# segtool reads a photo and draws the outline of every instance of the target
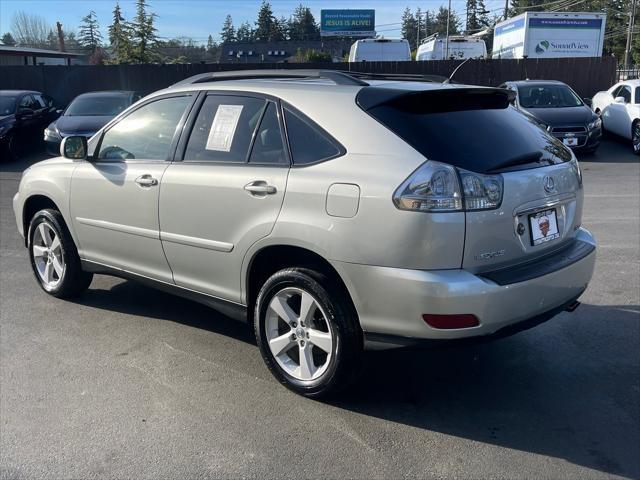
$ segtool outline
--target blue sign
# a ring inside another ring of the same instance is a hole
[[[320,28],[322,36],[367,37],[371,37],[375,36],[375,10],[321,10],[321,23]]]
[[[516,31],[524,27],[524,18],[520,18],[515,20],[508,23],[504,23],[496,27],[495,30],[494,36],[498,36],[504,34],[514,31]]]

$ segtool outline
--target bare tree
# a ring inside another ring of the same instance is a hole
[[[13,16],[11,24],[11,30],[14,38],[18,45],[39,48],[46,48],[48,45],[48,36],[50,31],[52,31],[52,26],[48,24],[42,16],[35,14],[30,14],[23,11],[17,11]]]

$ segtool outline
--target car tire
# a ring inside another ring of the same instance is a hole
[[[28,240],[30,261],[35,276],[44,291],[57,298],[69,298],[79,294],[88,288],[93,278],[93,274],[83,271],[77,249],[60,212],[52,209],[45,209],[37,212],[31,220],[28,231]]]
[[[289,268],[273,274],[264,284],[259,292],[255,307],[254,324],[257,342],[264,360],[271,372],[279,382],[296,393],[313,398],[325,397],[338,392],[348,386],[359,372],[362,364],[363,341],[357,315],[346,292],[336,286],[335,282],[319,272],[304,268]]]
[[[635,155],[640,155],[640,121],[636,121],[633,123],[632,128],[632,141],[633,151]]]

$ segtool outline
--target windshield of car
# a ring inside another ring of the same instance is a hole
[[[575,107],[583,105],[582,100],[568,87],[564,85],[528,85],[519,87],[519,97],[520,105],[524,108],[552,108]]]
[[[0,96],[0,116],[4,116],[14,114],[16,107],[16,101],[18,99],[14,96]]]
[[[81,96],[74,99],[65,112],[64,116],[116,116],[130,105],[129,97],[116,95],[103,96],[92,96]]]

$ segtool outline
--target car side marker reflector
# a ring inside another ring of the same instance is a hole
[[[468,328],[478,326],[480,323],[477,317],[472,314],[458,314],[450,315],[428,314],[423,314],[422,317],[425,322],[433,328],[442,329],[453,329]]]

